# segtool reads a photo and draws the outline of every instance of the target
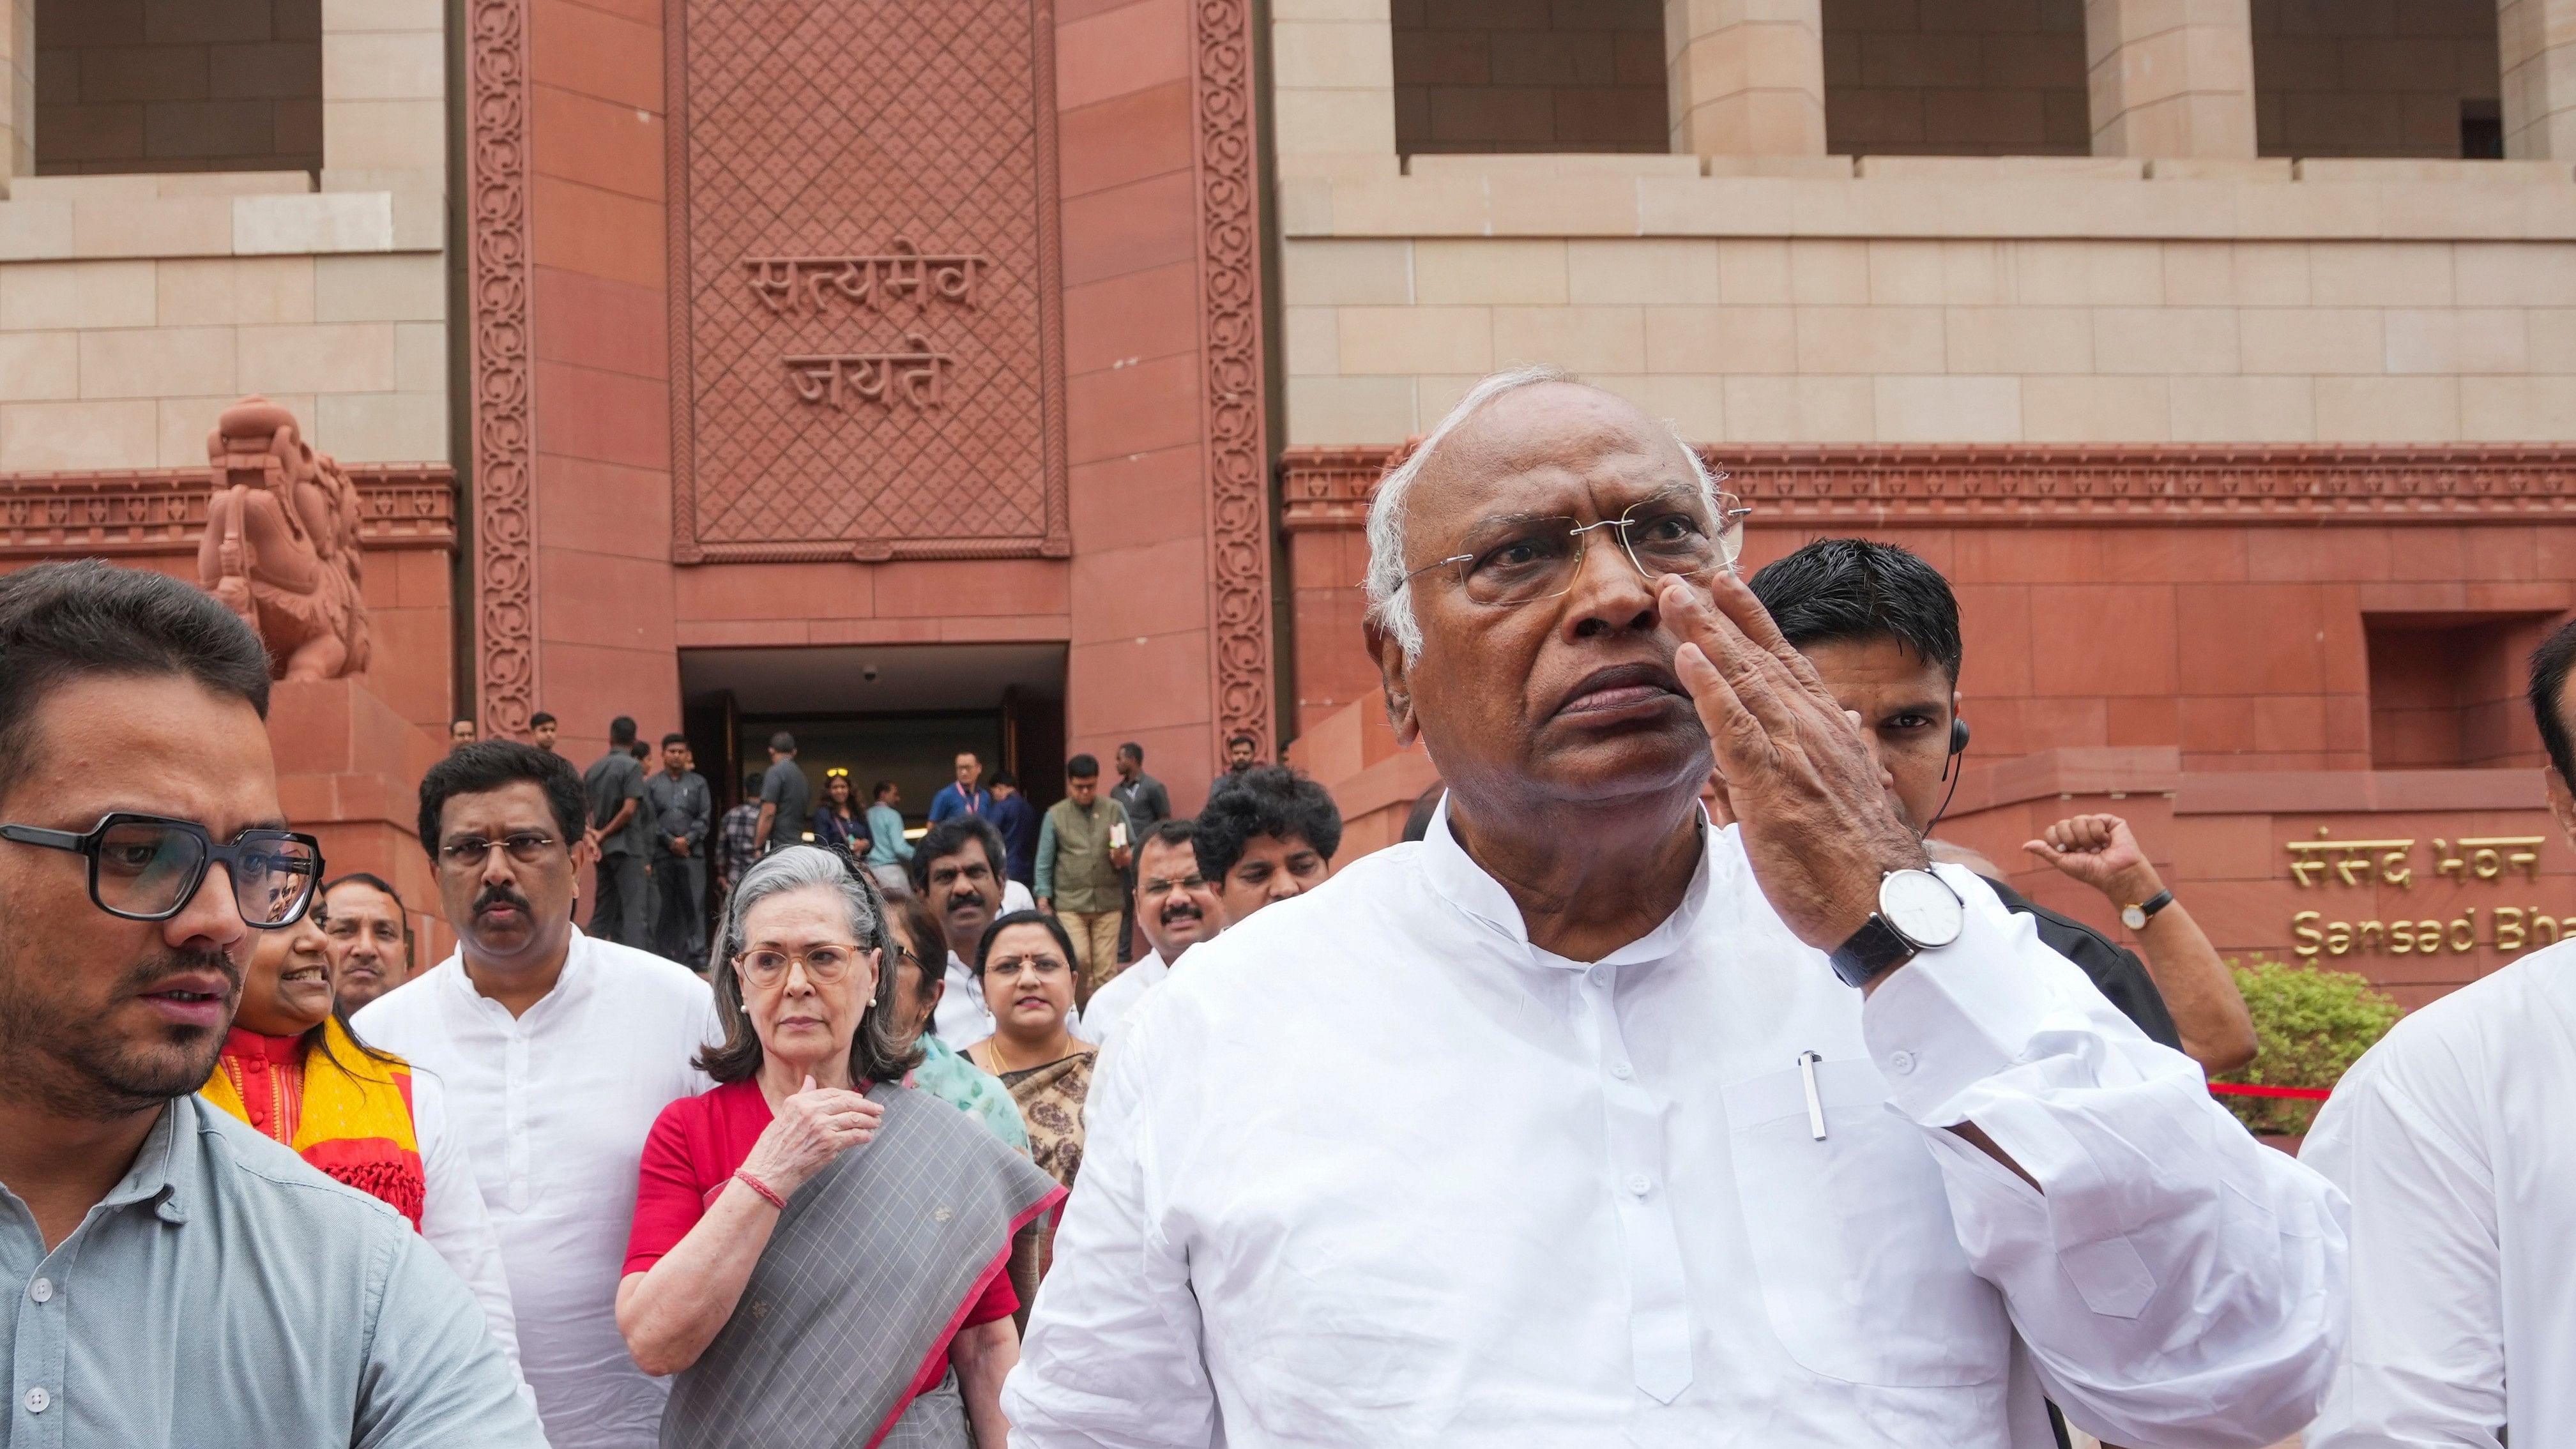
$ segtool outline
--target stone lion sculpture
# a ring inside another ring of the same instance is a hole
[[[361,595],[360,507],[356,486],[336,461],[305,444],[291,411],[258,396],[228,407],[209,439],[212,490],[199,557],[201,585],[261,635],[278,679],[324,680],[362,673],[370,654],[367,611]]]

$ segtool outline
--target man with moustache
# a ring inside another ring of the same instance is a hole
[[[993,1034],[995,1025],[972,961],[981,937],[997,913],[1028,907],[1012,905],[1009,892],[1017,885],[1002,874],[1007,851],[995,826],[981,814],[960,814],[932,826],[917,843],[911,865],[912,885],[939,920],[947,943],[946,986],[933,1015],[931,1030],[959,1052]],[[1076,1036],[1088,1041],[1078,1009],[1068,1017],[1068,1027]]]
[[[2122,1442],[2259,1449],[2311,1418],[2340,1348],[2344,1247],[2340,1197],[2319,1177],[2250,1138],[2206,1093],[2195,1063],[2148,1040],[1963,869],[1934,866],[1889,804],[1867,743],[1733,571],[1743,515],[1690,448],[1627,401],[1539,368],[1481,381],[1376,490],[1369,515],[1368,629],[1398,741],[1424,745],[1450,790],[1424,842],[1379,851],[1208,941],[1123,1029],[1087,1100],[1086,1160],[1006,1403],[1016,1449],[1425,1445],[2032,1449],[2051,1443],[2043,1394],[2080,1425]],[[1698,799],[1715,753],[1737,823],[1713,829]]]
[[[312,840],[283,830],[267,733],[268,661],[259,639],[210,596],[163,575],[86,563],[35,566],[0,581],[0,1270],[13,1306],[0,1311],[1,1443],[21,1445],[322,1444],[543,1446],[543,1437],[469,1292],[398,1212],[328,1179],[285,1147],[192,1094],[209,1078],[235,1012],[254,931],[290,929],[308,909],[322,863]]]
[[[410,964],[404,907],[392,887],[377,876],[355,871],[325,885],[321,899],[328,953],[332,966],[335,1000],[340,1010],[352,1013],[408,979]]]
[[[1133,918],[1152,948],[1093,994],[1085,1010],[1088,1038],[1106,1048],[1124,1019],[1167,979],[1183,955],[1193,946],[1218,934],[1218,898],[1201,870],[1195,849],[1196,821],[1184,818],[1162,820],[1144,835],[1135,858],[1136,887]]]
[[[663,1106],[712,1084],[692,1059],[723,1034],[706,981],[663,957],[585,936],[571,924],[583,857],[583,780],[563,758],[515,741],[488,741],[449,755],[422,782],[419,834],[434,863],[446,917],[458,927],[458,952],[356,1015],[356,1035],[444,1079],[450,1121],[468,1144],[500,1244],[518,1322],[522,1365],[554,1449],[643,1449],[656,1443],[667,1386],[636,1367],[615,1324],[614,1305],[643,1142]]]

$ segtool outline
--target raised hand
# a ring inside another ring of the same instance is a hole
[[[744,1168],[783,1197],[791,1194],[845,1151],[870,1141],[883,1115],[883,1108],[856,1092],[841,1088],[817,1087],[809,1073],[799,1091],[787,1097],[745,1161]]]
[[[2025,842],[2024,850],[2080,882],[2112,898],[2115,905],[2141,904],[2162,889],[2158,875],[2123,818],[2108,813],[2071,816],[2050,826],[2041,838]]]
[[[1722,572],[1706,593],[1679,577],[1667,576],[1658,586],[1662,619],[1683,640],[1674,665],[1712,741],[1725,807],[1738,822],[1752,869],[1767,899],[1798,939],[1828,952],[1842,945],[1875,911],[1879,882],[1887,870],[1925,865],[1923,848],[1887,802],[1885,777],[1863,736],[1857,716],[1841,709],[1806,659],[1790,647],[1742,578]]]

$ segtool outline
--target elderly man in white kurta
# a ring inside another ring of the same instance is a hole
[[[2301,1158],[2344,1188],[2352,1199],[2353,1283],[2350,1347],[2322,1417],[2304,1439],[2310,1449],[2364,1449],[2417,1445],[2473,1449],[2576,1443],[2576,1150],[2568,1128],[2576,1100],[2576,938],[2542,949],[2411,1014],[2344,1076],[2305,1140]],[[2548,797],[2562,830],[2576,843],[2576,699],[2576,624],[2559,629],[2533,656],[2530,694],[2540,734],[2549,747]]]
[[[2103,1438],[2130,1445],[2264,1446],[2310,1419],[2337,1352],[2344,1293],[2341,1200],[2323,1179],[2254,1141],[2209,1099],[2193,1062],[2146,1039],[1965,871],[1933,870],[1888,806],[1866,742],[1731,570],[1741,515],[1672,434],[1613,396],[1536,371],[1488,379],[1380,489],[1371,513],[1371,636],[1399,737],[1426,745],[1451,792],[1426,842],[1381,851],[1209,943],[1129,1020],[1089,1098],[1087,1158],[1006,1404],[1017,1449],[1093,1446],[2014,1446],[2050,1443],[2043,1396]],[[1698,802],[1713,744],[1737,826],[1713,829]]]

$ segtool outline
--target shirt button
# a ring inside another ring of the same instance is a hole
[[[29,1290],[30,1296],[34,1302],[41,1304],[49,1302],[54,1293],[54,1287],[49,1278],[37,1277],[31,1284]]]
[[[1629,1175],[1626,1181],[1627,1190],[1633,1195],[1642,1198],[1649,1194],[1653,1182],[1644,1174],[1638,1173]]]
[[[1632,1076],[1632,1069],[1631,1064],[1625,1061],[1616,1061],[1611,1064],[1610,1069],[1611,1074],[1617,1079],[1626,1080]]]
[[[41,1414],[50,1407],[53,1398],[43,1386],[36,1386],[28,1389],[23,1400],[26,1409],[31,1413]]]
[[[1603,987],[1607,985],[1609,980],[1609,972],[1608,967],[1597,965],[1588,970],[1587,979],[1595,987]]]
[[[1898,1050],[1889,1057],[1889,1066],[1900,1075],[1910,1074],[1914,1068],[1916,1059],[1910,1051]]]

